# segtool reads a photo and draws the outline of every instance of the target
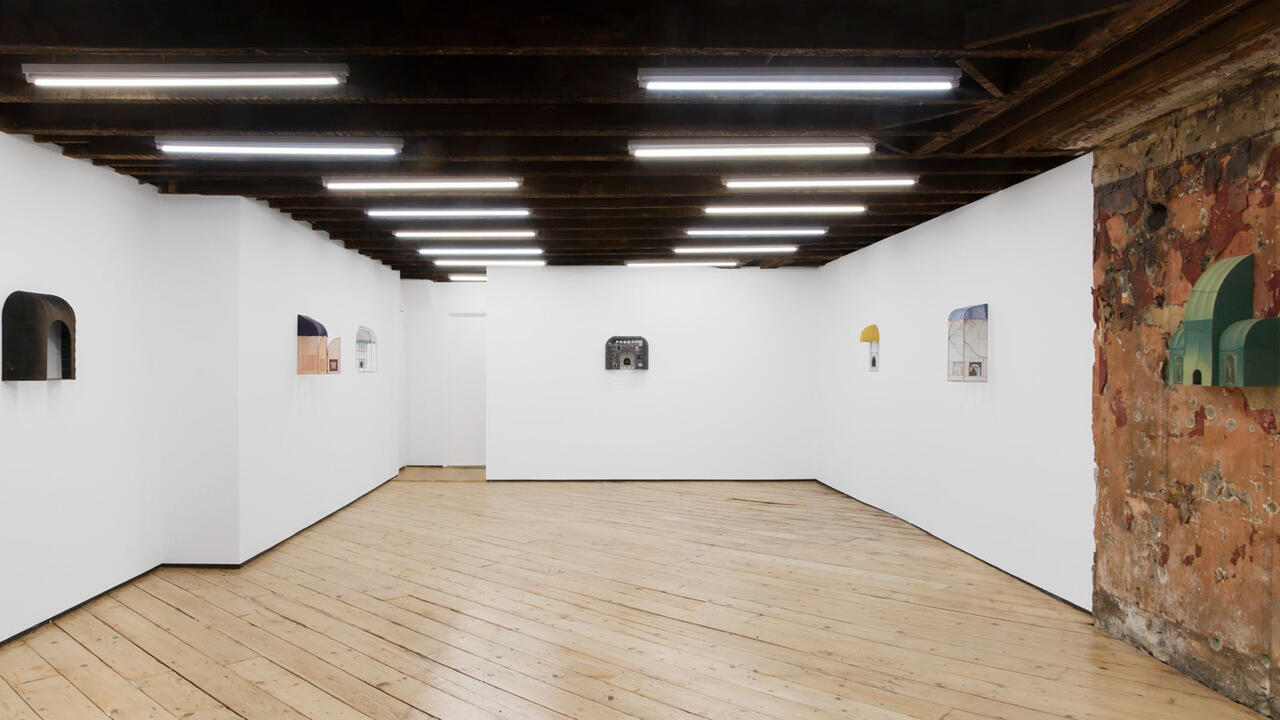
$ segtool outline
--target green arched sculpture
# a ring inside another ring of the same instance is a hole
[[[1173,333],[1169,345],[1168,384],[1174,385],[1229,386],[1274,386],[1280,384],[1280,319],[1253,319],[1253,255],[1245,255],[1220,260],[1209,267],[1194,285],[1186,306],[1184,324]]]

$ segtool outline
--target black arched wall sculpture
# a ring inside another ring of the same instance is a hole
[[[59,342],[62,352],[62,379],[75,379],[76,320],[74,310],[66,301],[57,296],[18,291],[7,296],[0,319],[2,327],[2,377],[3,381],[47,381],[48,348],[51,332]]]

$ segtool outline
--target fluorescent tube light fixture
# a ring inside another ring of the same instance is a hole
[[[634,157],[642,159],[700,159],[853,156],[867,156],[875,149],[873,143],[862,140],[831,140],[827,141],[791,140],[762,140],[744,139],[740,140],[706,141],[674,140],[670,141],[633,141],[629,143],[629,150]]]
[[[822,236],[827,234],[827,228],[820,227],[760,228],[751,227],[747,228],[691,228],[684,231],[686,235],[692,237],[779,237],[802,236]]]
[[[373,140],[351,139],[206,137],[192,137],[182,138],[162,137],[155,140],[157,148],[166,154],[208,157],[320,157],[337,159],[395,157],[403,146],[400,140]]]
[[[674,248],[675,254],[691,254],[704,255],[711,254],[728,255],[751,254],[779,254],[792,253],[798,251],[798,245],[759,245],[757,246],[683,246]]]
[[[528,217],[530,213],[529,209],[516,208],[376,208],[366,210],[368,217],[375,218],[434,218],[438,219]]]
[[[29,83],[39,87],[68,88],[155,88],[160,89],[334,87],[344,83],[349,73],[345,64],[262,64],[240,63],[214,64],[28,64],[21,67]]]
[[[449,259],[435,260],[434,264],[441,267],[478,267],[501,266],[528,267],[541,267],[546,265],[545,260],[523,260],[491,259],[471,258],[469,259]]]
[[[737,267],[740,263],[735,260],[711,260],[707,261],[626,261],[626,267],[654,268],[669,267]]]
[[[543,249],[534,247],[513,247],[509,248],[493,247],[476,248],[456,247],[444,247],[440,248],[423,248],[418,250],[420,255],[429,256],[533,256],[543,255]]]
[[[403,239],[528,239],[536,236],[536,231],[530,230],[470,230],[460,231],[416,230],[402,230],[393,232],[395,237]]]
[[[643,69],[637,74],[640,86],[649,91],[708,93],[736,92],[787,93],[865,93],[944,92],[958,88],[961,71],[957,68],[874,68],[852,69],[802,68],[777,67],[752,69],[729,68]]]
[[[918,179],[914,176],[882,176],[867,175],[863,176],[824,176],[790,177],[746,177],[726,178],[722,181],[727,188],[733,190],[764,189],[876,188],[883,187],[907,187],[914,186]]]
[[[323,179],[325,187],[332,191],[437,191],[460,190],[508,190],[520,188],[522,182],[520,178],[502,177],[335,177]]]
[[[449,274],[448,277],[450,281],[457,282],[487,282],[487,277],[483,274],[461,273],[457,274]]]
[[[713,205],[705,207],[705,214],[710,215],[754,215],[799,214],[824,215],[835,214],[855,214],[865,212],[867,208],[863,205],[777,205],[759,206],[755,205],[743,206]]]

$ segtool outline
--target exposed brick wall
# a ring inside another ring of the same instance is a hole
[[[1166,387],[1163,381],[1169,337],[1181,322],[1191,286],[1209,264],[1224,257],[1255,253],[1254,316],[1280,316],[1280,208],[1274,196],[1280,177],[1280,81],[1268,75],[1145,125],[1095,153],[1095,313],[1097,318],[1094,421],[1098,482],[1094,610],[1097,625],[1257,710],[1280,718],[1280,621],[1274,603],[1273,579],[1280,579],[1280,487],[1276,483],[1280,388]]]

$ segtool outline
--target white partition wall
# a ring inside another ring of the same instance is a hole
[[[197,522],[197,510],[233,518],[235,455],[222,452],[234,438],[234,375],[208,377],[219,360],[206,346],[234,342],[233,308],[215,309],[204,294],[234,278],[234,255],[227,261],[213,248],[235,230],[235,199],[167,198],[111,171],[63,158],[56,149],[0,133],[0,300],[19,290],[58,295],[71,304],[77,316],[77,379],[47,382],[0,382],[0,558],[4,590],[0,595],[0,639],[10,636],[162,562],[175,539],[199,557],[235,557],[235,526],[201,525],[194,538],[179,526]],[[189,262],[170,265],[165,259],[189,253]],[[205,443],[219,451],[204,454]]]
[[[910,521],[950,543],[1080,606],[1090,605],[1094,484],[1091,435],[1092,311],[1092,193],[1089,158],[1082,158],[814,270],[651,270],[587,267],[491,269],[489,285],[488,430],[489,477],[501,479],[813,478]],[[989,382],[947,382],[947,318],[952,309],[989,304]],[[652,368],[644,371],[604,371],[603,346],[608,336],[635,334],[650,340]],[[860,331],[872,323],[880,327],[880,370],[870,373]]]
[[[1092,210],[1091,159],[1086,156],[824,266],[821,341],[815,353],[821,360],[821,480],[832,487],[891,512],[994,565],[1083,607],[1090,606],[1094,485],[1091,419],[1092,367]],[[989,382],[947,382],[947,317],[954,308],[989,304]],[[868,373],[860,330],[874,322],[880,330],[880,371]]]
[[[403,280],[401,284],[402,316],[405,329],[403,450],[405,465],[454,465],[453,444],[468,447],[484,446],[484,408],[462,405],[470,410],[471,423],[453,424],[450,409],[450,358],[457,353],[448,342],[452,324],[470,321],[486,325],[486,283],[439,283],[422,280]],[[474,368],[468,379],[484,382],[483,357],[479,368]],[[461,402],[461,397],[454,391],[454,402]],[[484,398],[471,398],[471,404]]]
[[[489,272],[488,437],[489,478],[499,479],[767,479],[816,477],[817,453],[813,412],[817,390],[818,271],[805,269],[769,271],[700,268],[650,269],[611,267],[568,267],[564,268],[491,268]],[[651,367],[646,370],[605,370],[604,343],[614,335],[641,335],[649,340]]]
[[[238,563],[316,521],[393,476],[401,465],[485,462],[492,479],[815,479],[908,520],[980,558],[1078,604],[1089,605],[1093,484],[1090,405],[1092,355],[1090,160],[1085,157],[817,269],[738,270],[600,267],[492,268],[488,285],[412,282],[257,203],[235,198],[169,196],[22,138],[0,135],[0,296],[18,290],[57,294],[77,311],[77,378],[66,382],[0,383],[0,565],[8,592],[0,593],[0,639],[18,632],[160,563]],[[947,316],[955,307],[989,305],[989,383],[947,383]],[[312,315],[344,342],[341,375],[296,374],[296,317]],[[613,335],[642,335],[650,342],[649,369],[606,371],[603,345]],[[379,344],[377,373],[357,373],[353,340],[360,325],[375,330]],[[868,373],[861,329],[874,322],[880,329],[880,369]]]
[[[486,424],[486,389],[485,385],[487,316],[477,313],[451,313],[448,317],[444,339],[447,350],[445,417],[447,421],[443,464],[450,466],[482,466],[486,464],[485,444]]]
[[[284,215],[245,200],[241,220],[239,278],[239,480],[240,560],[247,559],[311,524],[396,475],[401,465],[401,335],[398,273],[323,238]],[[330,339],[341,338],[342,370],[339,375],[297,375],[295,342],[280,343],[280,337],[294,338],[299,312],[315,318],[327,327]],[[355,338],[359,326],[368,326],[377,333],[380,354],[377,373],[358,373],[355,363]]]
[[[399,274],[349,251],[262,205],[238,198],[166,196],[106,169],[64,158],[54,148],[0,133],[0,301],[15,289],[59,295],[71,304],[77,315],[77,378],[59,382],[0,382],[0,559],[6,592],[0,593],[0,640],[162,563],[237,563],[338,508],[396,473],[400,465]],[[376,327],[386,351],[380,373],[302,377],[296,371],[296,314],[315,314],[337,335],[353,339],[359,324]]]
[[[102,316],[88,329],[114,333],[136,322],[142,323],[140,374],[131,404],[143,409],[142,432],[135,447],[139,476],[147,479],[156,510],[147,521],[163,538],[162,562],[225,563],[239,554],[237,412],[239,408],[237,354],[242,342],[235,294],[239,269],[239,225],[242,199],[156,195],[154,206],[137,218],[153,228],[161,217],[166,221],[150,239],[144,257],[146,273],[135,286],[147,295],[136,319]],[[129,182],[130,196],[144,195],[145,189]],[[83,164],[64,162],[71,170],[82,171]]]

